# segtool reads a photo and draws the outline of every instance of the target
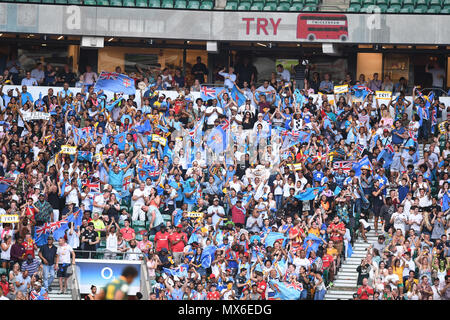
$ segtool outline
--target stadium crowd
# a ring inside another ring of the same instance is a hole
[[[404,79],[394,84],[387,78],[382,82],[376,73],[369,82],[362,77],[354,82],[349,74],[339,84],[348,85],[348,91],[338,95],[328,75],[310,74],[306,61],[295,66],[293,75],[279,64],[271,80],[255,85],[253,73],[242,66],[220,70],[225,88],[209,91],[203,86],[206,67],[199,59],[192,72],[195,81],[189,87],[178,69],[172,76],[166,67],[155,75],[141,70],[132,75],[138,91],[126,98],[118,92],[109,96],[94,86],[100,77],[89,68],[78,78],[66,67],[58,74],[40,64],[17,80],[17,63],[10,63],[1,80],[3,84],[21,83],[22,89],[4,91],[0,86],[0,186],[0,215],[19,215],[19,223],[1,223],[1,263],[0,300],[47,299],[54,278],[58,276],[61,294],[67,290],[68,268],[79,258],[145,260],[151,283],[150,299],[223,300],[323,299],[340,266],[351,254],[351,247],[357,238],[366,239],[369,218],[375,218],[374,228],[380,239],[369,247],[366,257],[358,268],[358,288],[354,299],[393,300],[450,300],[449,209],[450,114],[438,95],[411,88],[413,103],[405,98],[406,87]],[[38,98],[28,93],[28,87],[37,85],[56,86]],[[71,219],[64,229],[54,223],[69,217],[80,217],[81,225]],[[394,93],[386,100],[376,99],[375,90]],[[166,98],[161,90],[178,90],[176,99]],[[80,93],[72,94],[71,86],[84,86]],[[49,113],[47,118],[29,116],[36,112]],[[193,92],[201,92],[200,98],[193,99]],[[420,158],[419,147],[427,145]]]

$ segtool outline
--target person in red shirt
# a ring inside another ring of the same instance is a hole
[[[33,201],[33,197],[32,199],[31,197],[27,199],[27,203],[23,205],[24,215],[25,213],[26,217],[33,221],[35,220],[35,214],[40,211],[34,206]]]
[[[367,278],[363,278],[363,282],[362,286],[358,289],[357,293],[359,301],[360,300],[369,300],[369,296],[374,294],[374,291],[372,287],[368,286],[368,280]]]
[[[6,274],[2,274],[1,277],[0,283],[0,287],[1,287],[5,296],[9,293],[9,284],[6,277]]]
[[[32,255],[33,259],[35,256],[35,250],[38,249],[37,245],[36,245],[34,240],[32,238],[30,233],[26,233],[28,234],[25,234],[25,238],[23,244],[22,244],[25,250],[25,256],[30,255],[28,254]]]
[[[294,227],[292,227],[289,231],[289,238],[291,241],[291,245],[294,251],[301,247],[303,243],[302,238],[304,238],[304,233],[302,229],[301,228],[299,220],[295,220],[294,223]]]
[[[338,252],[336,267],[339,267],[340,263],[340,256],[343,250],[343,237],[345,234],[345,227],[344,223],[340,221],[340,218],[336,215],[333,220],[333,222],[329,225],[327,229],[327,233],[329,234],[330,238],[334,243],[334,247]]]
[[[323,253],[322,260],[323,264],[322,265],[323,271],[323,275],[325,283],[328,283],[328,280],[332,281],[333,280],[332,278],[333,274],[329,272],[331,271],[329,270],[333,270],[332,265],[334,262],[334,257],[326,252],[326,250],[324,250],[324,255]]]
[[[256,282],[257,288],[257,292],[261,295],[262,299],[262,300],[266,300],[266,294],[267,284],[264,280],[262,272],[258,271],[256,271],[256,279],[252,274],[251,279],[252,281]]]
[[[207,300],[219,300],[221,299],[221,295],[219,291],[216,290],[216,284],[214,283],[211,284],[211,289],[209,290],[212,290],[207,293]]]
[[[128,242],[133,239],[135,239],[135,231],[134,229],[130,227],[130,223],[128,219],[127,218],[124,222],[124,226],[125,225],[121,230],[120,228],[120,233],[121,233],[124,240]]]
[[[165,249],[169,250],[169,236],[170,236],[165,225],[164,224],[156,234],[154,240],[156,244],[156,252],[160,252],[162,248],[167,248]]]
[[[182,263],[184,259],[183,254],[184,248],[186,245],[188,241],[186,233],[182,232],[182,225],[180,224],[176,226],[176,232],[175,232],[169,236],[170,251],[171,251],[175,261],[175,264],[178,265]]]
[[[237,224],[238,223],[244,225],[245,225],[246,213],[246,207],[242,206],[242,201],[241,199],[237,199],[236,204],[232,207],[231,211],[232,213],[232,219],[233,223]]]

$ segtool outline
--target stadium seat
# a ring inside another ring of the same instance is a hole
[[[401,9],[400,5],[396,5],[389,7],[386,12],[389,13],[399,13],[400,9]]]
[[[298,2],[293,2],[289,9],[289,11],[293,12],[297,12],[302,10],[304,6],[303,4],[299,2],[297,3]]]
[[[136,234],[136,240],[138,241],[142,241],[143,240],[143,236],[140,234]]]
[[[442,14],[450,14],[450,7],[448,7],[441,9],[440,12]]]
[[[312,5],[318,5],[319,1],[320,0],[306,0],[305,3],[305,5],[309,6]]]
[[[415,10],[422,9],[423,9],[427,10],[428,8],[428,1],[426,0],[417,0],[416,3]]]
[[[312,12],[317,11],[317,6],[306,5],[302,10],[304,12]]]
[[[300,3],[304,5],[305,4],[305,0],[292,0],[292,4],[296,4]]]
[[[6,274],[8,278],[7,272],[7,269],[5,268],[0,268],[0,276],[2,274]]]
[[[227,3],[225,7],[225,10],[237,10],[238,6],[238,2],[232,1],[227,1]]]
[[[379,6],[378,7],[386,9],[388,6],[388,0],[376,0],[375,4],[377,5],[375,6]]]
[[[373,5],[375,5],[375,0],[363,0],[362,3],[363,7],[367,7]]]
[[[133,0],[123,0],[123,6],[126,7],[135,7],[136,5],[135,6],[135,1]]]
[[[97,0],[97,5],[100,6],[108,6],[110,5],[109,0]]]
[[[168,222],[166,221],[171,221],[172,219],[171,215],[166,214],[162,214],[162,219],[163,217],[164,221]]]
[[[361,5],[355,4],[351,5],[347,10],[347,12],[360,12],[361,8]]]
[[[399,13],[412,13],[414,9],[413,7],[404,7],[400,9]]]
[[[349,5],[349,7],[353,5],[357,5],[361,6],[362,2],[362,0],[350,0]]]
[[[415,4],[415,0],[404,0],[403,3],[402,8],[406,8],[411,7],[409,8],[414,8]]]
[[[441,10],[442,6],[441,1],[439,0],[431,0],[429,3],[429,9],[435,9],[439,11]]]
[[[434,8],[430,8],[425,12],[428,14],[436,14],[440,13],[441,9]]]
[[[189,1],[188,6],[187,4],[187,9],[199,9],[200,5],[200,1]]]
[[[161,4],[160,0],[149,0],[148,7],[153,8],[158,8],[162,5]]]
[[[402,5],[402,0],[390,0],[389,3],[389,7],[397,6],[401,7]]]
[[[148,0],[136,0],[136,7],[148,7]]]
[[[41,0],[30,0],[26,1],[22,1],[24,2],[33,3],[41,3]],[[11,1],[6,1],[9,2]]]
[[[250,2],[240,2],[238,7],[237,10],[242,11],[246,11],[250,10],[251,4]]]
[[[161,8],[173,8],[174,6],[174,4],[172,0],[162,0],[161,4]]]
[[[55,4],[67,4],[67,0],[55,0]],[[31,2],[30,0],[29,2]]]
[[[266,3],[263,9],[265,11],[275,11],[277,8],[277,3],[275,2],[269,1],[271,2],[266,2]]]
[[[186,9],[187,5],[187,1],[183,0],[175,0],[174,7],[174,8],[179,9]]]
[[[283,2],[282,4],[281,2],[277,8],[277,11],[289,11],[291,6],[289,3]]]
[[[123,0],[110,0],[110,5],[113,6],[119,6],[119,7],[123,6],[122,1]]]
[[[99,244],[99,247],[102,248],[106,248],[106,240],[101,240]]]
[[[97,4],[96,0],[84,0],[83,3],[85,5],[95,5],[93,6],[97,5]]]
[[[132,224],[132,226],[133,228],[145,226],[145,221],[135,220],[137,221],[133,221]]]
[[[156,235],[150,235],[149,237],[149,241],[154,242],[155,236]]]
[[[450,0],[444,0],[442,3],[442,7],[443,9],[447,9],[450,8]]]
[[[427,9],[425,8],[415,8],[413,11],[413,13],[418,14],[422,14],[426,13]]]
[[[97,248],[95,256],[96,259],[103,259],[105,250],[105,248]]]
[[[54,4],[55,3],[54,0],[42,0],[41,3],[46,4]],[[27,1],[22,1],[25,2],[29,2]]]
[[[200,9],[203,10],[212,10],[214,6],[214,5],[213,1],[202,1],[201,6],[200,4]]]
[[[249,10],[256,11],[262,11],[264,7],[264,2],[254,2],[251,6]]]
[[[278,3],[279,5],[284,4],[286,4],[291,5],[292,1],[290,0],[280,0]]]

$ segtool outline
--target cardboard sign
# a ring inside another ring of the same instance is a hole
[[[191,218],[201,218],[203,217],[203,213],[201,212],[188,212],[188,217]]]
[[[23,114],[23,120],[27,122],[29,121],[36,120],[49,120],[50,118],[50,113],[40,112],[29,112]]]
[[[377,91],[375,92],[376,96],[376,99],[385,100],[389,100],[391,98],[392,94],[392,92],[386,91]]]
[[[292,167],[290,168],[295,171],[301,170],[302,168],[302,163],[297,163],[296,164],[292,164],[288,165]]]
[[[156,134],[152,134],[152,142],[157,142],[163,146],[166,146],[167,140],[167,139]]]
[[[0,222],[3,223],[19,223],[19,215],[0,215]]]
[[[62,145],[61,148],[61,153],[66,154],[72,155],[76,154],[77,150],[77,147],[75,146],[66,145]]]
[[[348,91],[348,85],[340,85],[338,86],[334,86],[334,93],[336,94],[347,93]]]

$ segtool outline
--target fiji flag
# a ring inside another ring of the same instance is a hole
[[[148,133],[152,132],[152,128],[149,119],[147,119],[144,123],[143,125],[136,126],[136,131],[141,134]]]
[[[314,188],[306,188],[305,192],[303,192],[299,194],[294,196],[297,199],[303,201],[307,201],[312,200],[326,188],[324,187],[318,187]]]
[[[288,283],[281,282],[273,279],[268,282],[275,288],[276,293],[275,298],[278,298],[282,300],[299,300],[300,298],[301,290],[301,286]]]
[[[202,252],[201,260],[201,264],[203,268],[208,268],[210,267],[212,262],[214,259],[214,255],[217,248],[216,247],[216,246],[211,245],[206,247],[205,247]]]
[[[188,272],[187,274],[188,269],[188,265],[187,264],[183,264],[179,266],[179,267],[171,269],[167,268],[163,268],[163,272],[171,276],[184,277],[188,277]]]
[[[92,152],[84,151],[78,151],[78,160],[81,161],[87,161],[92,162]]]
[[[283,240],[283,243],[287,238],[283,233],[277,232],[271,232],[266,236],[265,243],[265,247],[273,247],[274,243],[278,240]]]
[[[217,95],[225,88],[219,87],[212,87],[202,86],[200,92],[201,93],[200,98],[204,101],[215,99],[217,98]]]
[[[123,93],[129,95],[134,95],[136,92],[134,79],[131,78],[125,75],[113,72],[108,72],[102,71],[95,85],[94,89],[95,91],[104,90],[111,91],[115,93]]]
[[[47,244],[47,240],[50,232],[51,232],[52,226],[51,228],[51,223],[43,223],[45,224],[39,227],[35,227],[35,233],[34,240],[37,246],[41,246]]]
[[[231,91],[231,96],[236,103],[240,106],[245,104],[246,99],[245,95],[240,92],[237,88],[238,87],[234,86],[233,87]]]
[[[138,176],[140,181],[146,181],[146,179],[150,177],[147,170],[142,168],[138,168]]]
[[[123,151],[125,148],[126,132],[124,132],[117,134],[115,137],[114,142],[117,143],[119,150]]]
[[[361,174],[361,168],[364,166],[368,166],[373,173],[373,168],[368,156],[365,156],[365,157],[358,161],[353,163],[352,166],[352,168],[355,172],[355,176],[359,177]]]
[[[226,150],[227,144],[227,137],[225,132],[221,126],[218,126],[211,131],[207,139],[207,145],[216,153],[220,153]]]

